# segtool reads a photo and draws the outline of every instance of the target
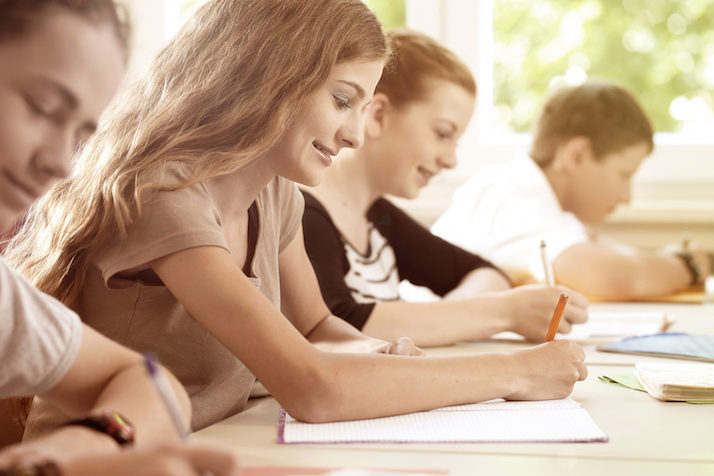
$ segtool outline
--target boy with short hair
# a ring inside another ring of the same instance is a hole
[[[544,280],[539,243],[545,240],[556,282],[594,297],[610,300],[633,300],[670,294],[702,282],[710,270],[707,255],[701,250],[684,250],[675,254],[652,253],[598,239],[589,227],[601,224],[619,203],[629,203],[631,179],[643,160],[653,149],[653,132],[649,120],[633,96],[624,88],[607,82],[589,81],[579,86],[559,88],[547,99],[536,125],[530,155],[483,168],[455,193],[451,206],[435,223],[432,230],[435,234],[488,259],[507,269],[530,272],[536,279]]]

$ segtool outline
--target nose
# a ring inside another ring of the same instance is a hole
[[[456,151],[456,146],[449,146],[446,150],[437,157],[437,165],[443,169],[450,169],[454,168],[457,164]]]
[[[71,171],[71,162],[75,147],[75,142],[74,135],[67,131],[58,129],[54,131],[47,137],[45,142],[36,156],[34,165],[40,179],[44,182],[54,179],[67,177]]]
[[[355,111],[355,113],[350,115],[340,128],[338,131],[338,143],[345,147],[356,149],[360,148],[364,144],[365,115]]]

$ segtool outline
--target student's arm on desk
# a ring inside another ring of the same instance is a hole
[[[444,299],[457,299],[466,297],[470,297],[487,292],[508,290],[512,288],[511,282],[499,271],[493,268],[483,267],[475,270],[466,275],[455,289],[444,295]]]
[[[350,324],[336,316],[331,315],[322,297],[316,275],[305,250],[302,230],[300,230],[291,244],[280,254],[279,261],[281,281],[281,309],[283,313],[302,334],[319,349],[331,352],[358,352],[367,353],[372,352],[407,355],[423,355],[423,351],[417,347],[411,339],[401,336],[395,336],[390,342],[365,335]]]
[[[135,444],[141,446],[163,442],[178,442],[179,438],[166,408],[144,366],[142,356],[110,340],[85,325],[78,355],[66,375],[51,389],[41,397],[71,413],[79,415],[106,410],[114,410],[127,418],[136,429]],[[4,450],[0,456],[0,466],[22,461],[26,463],[43,460],[62,462],[87,454],[118,451],[119,447],[113,439],[102,433],[80,426],[64,426],[50,433]],[[165,372],[177,400],[186,427],[188,427],[191,413],[190,402],[185,390],[170,372]]]
[[[586,295],[613,301],[641,299],[667,295],[684,290],[690,285],[691,275],[680,258],[671,255],[659,254],[633,249],[631,253],[623,252],[609,246],[592,242],[573,245],[558,255],[553,263],[555,277],[558,283],[575,289]],[[706,253],[694,249],[692,254],[708,275],[709,269]]]
[[[552,399],[569,395],[576,380],[585,379],[584,353],[580,347],[568,341],[556,341],[512,354],[499,354],[442,358],[400,356],[380,354],[340,354],[320,351],[305,338],[329,315],[324,304],[316,305],[313,296],[319,296],[319,291],[310,292],[303,302],[290,286],[282,293],[289,301],[286,307],[295,326],[256,289],[224,249],[216,247],[197,247],[178,252],[155,261],[151,267],[186,309],[245,364],[292,416],[309,423],[380,417],[501,397],[516,399]],[[286,287],[286,281],[305,277],[293,275],[288,266],[280,284]],[[296,239],[288,248],[300,245]]]

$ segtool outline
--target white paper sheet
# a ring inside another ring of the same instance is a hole
[[[607,441],[607,437],[591,418],[589,414],[570,398],[538,402],[515,402],[493,401],[472,405],[464,405],[391,417],[344,422],[317,424],[298,422],[288,415],[281,414],[278,439],[279,443],[394,443],[465,442],[584,442]]]
[[[588,322],[574,325],[569,334],[558,334],[559,338],[581,341],[597,338],[618,338],[642,335],[648,335],[664,331],[671,324],[671,320],[663,312],[629,311],[625,312],[617,311],[590,311]],[[501,332],[492,337],[498,340],[523,340],[523,337],[513,332]]]

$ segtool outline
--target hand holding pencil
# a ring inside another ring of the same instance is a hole
[[[568,294],[564,291],[560,296],[558,302],[556,306],[547,332],[545,338],[544,342],[548,342],[554,339],[558,329],[564,310],[569,298]]]

